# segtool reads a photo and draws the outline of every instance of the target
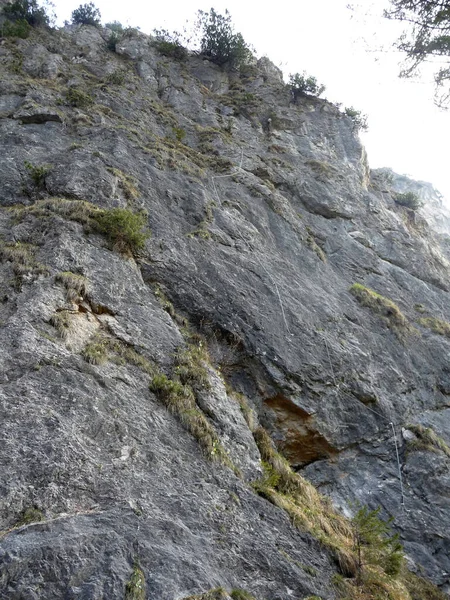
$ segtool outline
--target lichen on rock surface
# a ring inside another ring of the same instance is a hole
[[[397,600],[416,600],[415,590],[436,599],[450,591],[449,449],[449,252],[445,208],[429,187],[377,171],[371,174],[364,149],[349,119],[327,101],[305,96],[294,104],[278,70],[265,57],[241,73],[225,70],[193,53],[180,61],[163,55],[146,35],[130,30],[111,52],[106,29],[86,26],[32,31],[27,39],[8,38],[0,49],[0,181],[0,577],[1,598],[135,598],[338,599],[341,595],[387,593]],[[355,569],[352,529],[347,519],[356,503],[383,508],[382,514],[401,535],[410,570],[395,581],[372,564],[362,577]],[[412,190],[426,202],[415,212],[395,202],[395,195]],[[426,575],[439,589],[415,576]]]

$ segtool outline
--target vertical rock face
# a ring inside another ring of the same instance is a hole
[[[447,591],[449,583],[449,562],[450,328],[448,243],[429,220],[436,212],[429,201],[417,213],[396,204],[393,193],[414,187],[370,173],[365,153],[349,119],[328,102],[307,96],[294,105],[278,71],[265,59],[240,74],[227,72],[195,55],[180,63],[159,54],[150,38],[134,31],[122,37],[114,52],[107,48],[108,31],[85,27],[34,33],[26,40],[6,39],[0,46],[0,181],[0,464],[1,596],[7,598],[121,598],[142,570],[149,599],[175,600],[216,588],[247,589],[260,599],[339,598],[332,580],[336,566],[329,553],[309,534],[294,527],[283,511],[255,493],[249,483],[262,477],[261,459],[252,434],[261,423],[291,464],[347,513],[354,502],[382,507],[383,517],[393,516],[413,570],[421,571]],[[138,235],[145,220],[152,237]],[[246,397],[246,419],[236,398]]]

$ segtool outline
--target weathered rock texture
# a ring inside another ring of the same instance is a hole
[[[125,35],[113,52],[107,49],[108,31],[83,27],[49,33],[35,31],[28,40],[3,40],[0,46],[0,199],[1,269],[0,298],[0,468],[1,598],[122,599],[136,559],[145,575],[149,599],[174,600],[219,586],[245,589],[266,600],[337,597],[331,582],[335,567],[324,549],[308,534],[297,531],[283,512],[255,494],[247,483],[261,475],[259,452],[230,388],[244,394],[288,461],[346,511],[357,500],[394,518],[412,566],[446,589],[450,575],[450,459],[441,449],[422,443],[408,426],[422,424],[450,443],[450,341],[430,324],[450,320],[448,248],[423,217],[394,203],[391,184],[371,176],[364,150],[349,119],[326,101],[306,97],[294,105],[277,69],[264,58],[242,75],[228,73],[195,55],[182,64],[160,55],[144,34]],[[182,319],[205,337],[211,359],[211,390],[198,401],[243,477],[205,457],[196,441],[149,389],[150,376],[133,358],[90,364],[82,356],[102,332],[170,376],[176,351],[186,345]],[[102,209],[119,207],[146,211],[151,237],[136,258],[116,252],[101,233],[87,232],[74,216],[43,207],[47,198],[87,201]],[[349,289],[358,282],[396,303],[404,315],[402,322],[359,303]],[[68,295],[61,272],[85,278],[77,294]],[[18,527],[32,508],[43,520]]]

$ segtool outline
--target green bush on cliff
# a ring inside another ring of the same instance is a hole
[[[251,50],[240,33],[235,33],[232,24],[231,16],[226,9],[225,15],[218,14],[212,7],[209,12],[198,10],[196,28],[200,33],[200,53],[216,64],[223,66],[227,65],[230,69],[238,69],[249,61],[252,55]]]
[[[318,83],[316,77],[312,76],[307,76],[306,73],[301,74],[297,73],[290,76],[288,86],[290,88],[294,103],[301,97],[308,96],[314,96],[319,97],[326,89],[324,85]]]
[[[352,523],[354,538],[354,549],[357,555],[358,563],[358,579],[362,575],[363,569],[367,564],[380,566],[384,572],[394,578],[400,574],[403,564],[404,559],[402,546],[399,541],[399,534],[391,534],[389,523],[382,520],[379,517],[380,508],[371,511],[365,505],[356,512],[352,519]]]
[[[358,131],[362,130],[363,131],[367,131],[368,127],[368,117],[360,111],[352,107],[345,107],[344,114],[352,120],[354,130]]]
[[[153,44],[160,54],[182,61],[187,59],[188,55],[188,51],[182,44],[180,41],[180,35],[176,32],[171,33],[164,29],[154,29],[155,40]]]
[[[422,206],[422,202],[419,197],[415,192],[410,191],[403,193],[396,193],[394,196],[394,201],[398,204],[402,206],[406,207],[412,210],[416,210]]]
[[[25,31],[24,22],[25,22],[32,27],[44,27],[50,25],[50,18],[45,8],[39,6],[37,0],[16,0],[8,4],[3,8],[2,13],[8,20],[16,25],[20,30]],[[18,35],[18,37],[23,37],[22,35]]]
[[[129,250],[134,253],[144,248],[145,242],[149,235],[146,229],[147,220],[143,213],[134,213],[126,209],[118,208],[99,211],[93,214],[98,230],[108,238],[119,251],[124,251]]]
[[[72,12],[72,23],[75,24],[88,25],[99,26],[100,24],[101,15],[99,9],[95,7],[94,3],[90,2],[80,6]]]
[[[14,22],[7,21],[1,26],[0,31],[0,37],[15,37],[25,39],[29,36],[31,27],[26,20],[22,19]]]

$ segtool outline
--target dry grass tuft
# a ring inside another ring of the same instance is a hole
[[[48,274],[48,268],[44,265],[36,261],[35,254],[38,248],[31,244],[21,242],[9,243],[4,243],[0,241],[0,260],[11,263],[15,278],[16,287],[20,288],[25,277],[30,276],[34,278],[41,274]]]
[[[433,317],[426,317],[418,319],[418,323],[421,325],[429,329],[435,333],[446,337],[450,338],[450,323],[441,319]]]
[[[82,301],[87,296],[88,290],[88,280],[84,276],[69,272],[61,272],[55,276],[55,281],[62,284],[66,291],[66,299],[70,302],[74,302],[76,303]]]
[[[184,600],[229,600],[230,596],[229,596],[224,588],[220,587],[198,595],[194,595],[184,598]]]
[[[423,450],[433,452],[443,452],[448,457],[450,457],[450,448],[442,438],[441,438],[430,428],[425,427],[421,425],[409,425],[406,427],[416,435],[416,439],[408,442],[408,449],[413,451],[416,450]]]
[[[391,300],[364,286],[358,283],[354,283],[350,288],[350,292],[358,301],[361,305],[370,308],[375,314],[379,315],[396,334],[401,337],[406,333],[411,332],[412,328],[407,319],[396,304]]]
[[[94,232],[103,234],[115,250],[127,254],[135,254],[144,248],[146,240],[150,234],[146,227],[147,219],[143,213],[135,213],[127,209],[116,208],[110,209],[101,209],[87,201],[55,198],[41,200],[30,206],[14,207],[13,214],[18,218],[22,218],[28,214],[32,214],[38,218],[50,218],[57,215],[65,219],[81,223],[87,233]]]
[[[58,310],[50,319],[50,323],[57,331],[60,337],[64,340],[68,338],[73,328],[72,313],[68,310],[62,309],[64,310]]]

